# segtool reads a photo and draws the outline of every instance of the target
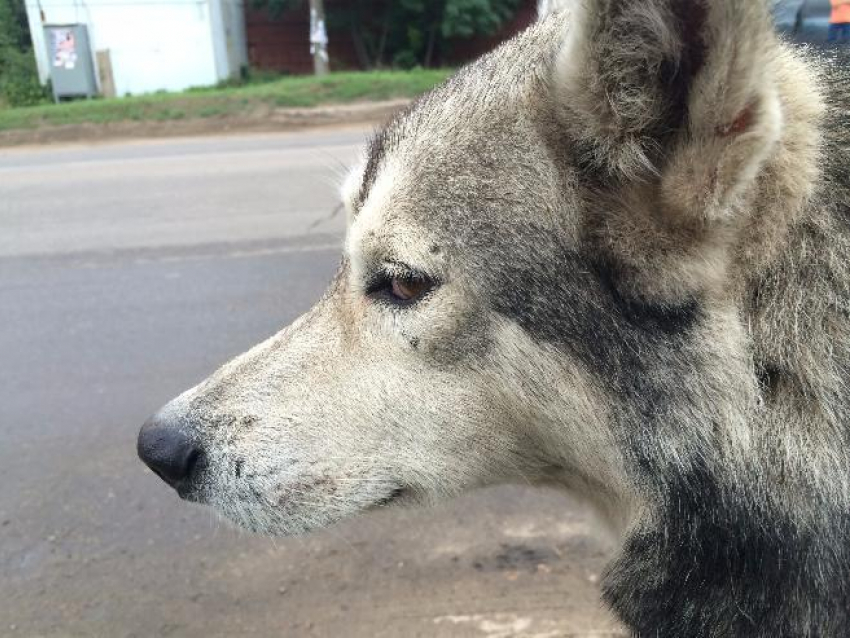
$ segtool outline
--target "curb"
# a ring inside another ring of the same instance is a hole
[[[251,110],[243,115],[163,121],[126,121],[101,124],[90,123],[63,125],[47,125],[32,129],[19,129],[0,132],[0,148],[27,145],[44,145],[74,142],[96,142],[129,139],[178,137],[246,132],[274,132],[358,124],[377,124],[387,120],[412,102],[408,98],[386,101],[323,106],[312,108],[260,108]]]

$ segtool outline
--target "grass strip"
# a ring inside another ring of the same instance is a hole
[[[192,89],[179,93],[164,93],[108,99],[83,100],[18,108],[0,108],[0,130],[31,129],[47,125],[84,124],[100,124],[125,121],[160,121],[231,116],[261,108],[306,107],[416,97],[444,80],[452,73],[451,69],[418,69],[410,71],[342,72],[321,77],[307,76],[291,76],[237,85]]]

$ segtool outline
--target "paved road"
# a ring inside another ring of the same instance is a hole
[[[366,135],[361,129],[314,133],[179,140],[0,152],[0,636],[439,636],[600,636],[614,625],[597,603],[597,582],[608,546],[586,514],[563,495],[516,487],[483,491],[433,510],[381,512],[305,538],[274,540],[245,535],[216,520],[207,509],[184,504],[135,459],[136,429],[150,412],[228,359],[289,322],[316,300],[336,267],[344,216],[330,216],[337,203],[334,185]]]

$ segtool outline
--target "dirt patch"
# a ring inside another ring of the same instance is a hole
[[[77,142],[94,142],[119,139],[153,138],[191,136],[241,132],[285,131],[328,126],[375,123],[384,121],[409,104],[409,99],[307,108],[288,108],[256,107],[246,112],[209,117],[160,121],[127,121],[98,124],[91,123],[47,126],[31,129],[0,131],[0,147]]]

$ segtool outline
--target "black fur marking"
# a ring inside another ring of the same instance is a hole
[[[679,477],[673,477],[662,496],[657,519],[629,537],[618,560],[605,579],[604,598],[637,635],[656,638],[709,637],[751,638],[846,635],[849,609],[834,607],[834,600],[847,600],[848,575],[847,552],[837,550],[848,538],[850,515],[837,512],[830,525],[817,529],[799,527],[790,517],[760,510],[744,485],[719,484],[720,471],[703,466]],[[823,565],[838,567],[837,580],[824,579]]]
[[[703,356],[698,344],[702,312],[699,299],[684,299],[679,304],[662,306],[622,296],[614,284],[616,275],[613,268],[563,245],[551,234],[530,225],[521,230],[525,245],[535,245],[534,252],[519,248],[489,259],[489,263],[505,263],[497,274],[497,280],[489,284],[495,311],[517,323],[537,340],[553,344],[581,363],[618,404],[634,415],[619,426],[624,448],[631,454],[632,466],[640,482],[652,482],[665,475],[669,462],[663,442],[672,440],[682,447],[689,434],[681,431],[682,423],[670,414],[699,381]]]
[[[769,401],[774,397],[779,387],[781,372],[777,366],[766,363],[762,363],[756,365],[756,372],[758,379],[759,386],[765,399]]]
[[[619,269],[610,262],[597,260],[593,267],[604,287],[608,291],[615,306],[623,316],[632,324],[650,332],[656,331],[669,335],[675,335],[689,330],[696,320],[699,307],[695,299],[686,299],[675,305],[665,305],[642,301],[637,299],[624,296],[618,290],[617,282],[622,280],[623,276]]]
[[[399,112],[395,116],[388,124],[373,135],[368,144],[368,158],[361,185],[357,198],[355,215],[365,202],[378,175],[381,164],[386,156],[409,133],[408,128],[415,120],[416,112],[430,101],[438,96],[442,88],[458,81],[458,77],[463,74],[463,70],[457,75],[451,78],[441,85],[422,95],[406,108]]]
[[[694,363],[688,361],[685,346],[701,316],[698,300],[688,299],[677,305],[661,306],[623,297],[614,286],[615,271],[606,264],[594,261],[565,246],[553,246],[557,239],[539,229],[527,228],[522,233],[538,249],[499,257],[498,262],[506,263],[493,286],[493,301],[496,311],[514,321],[539,340],[555,344],[567,350],[616,393],[642,403],[644,415],[651,419],[666,401],[666,395],[687,378]],[[670,372],[659,379],[645,374],[648,369],[656,370],[660,368]]]
[[[671,5],[677,24],[677,30],[681,35],[683,47],[679,60],[675,62],[669,61],[662,66],[660,77],[668,96],[670,107],[664,125],[671,131],[679,131],[685,129],[688,123],[688,104],[694,80],[704,66],[707,51],[703,34],[707,21],[707,9],[702,4],[688,0],[677,0]]]
[[[236,460],[235,465],[235,477],[237,478],[241,478],[242,474],[242,469],[244,465],[244,459],[241,459],[241,458]]]
[[[368,144],[368,158],[357,200],[356,206],[358,210],[365,202],[377,177],[381,163],[383,160],[387,151],[388,129],[383,129],[378,131],[373,135]]]

